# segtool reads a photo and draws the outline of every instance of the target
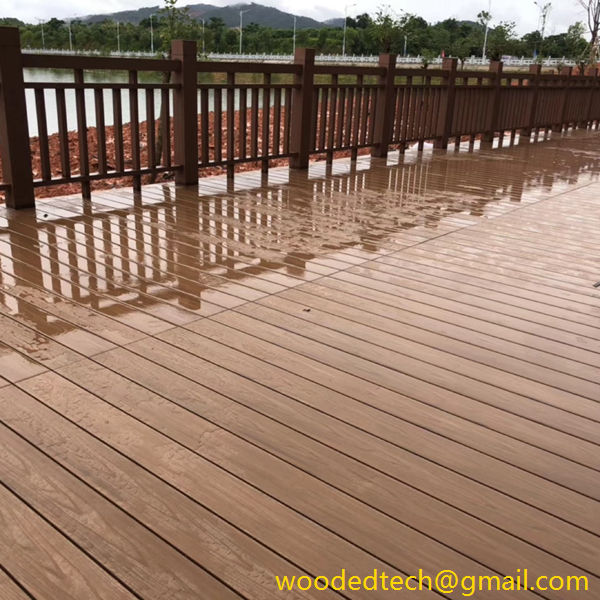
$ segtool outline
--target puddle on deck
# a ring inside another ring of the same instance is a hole
[[[137,199],[130,190],[98,191],[89,203],[73,197],[41,201],[36,211],[9,212],[0,207],[0,299],[4,331],[14,319],[44,334],[14,332],[14,339],[28,346],[23,352],[52,367],[70,357],[55,355],[48,338],[89,355],[106,349],[94,334],[101,336],[110,329],[110,339],[125,343],[318,278],[363,261],[502,214],[517,207],[597,178],[600,169],[599,136],[596,132],[579,132],[550,141],[485,152],[417,155],[409,151],[403,158],[392,152],[387,163],[363,158],[353,169],[348,161],[335,162],[329,174],[324,163],[315,163],[308,174],[273,168],[266,183],[258,172],[236,175],[235,189],[228,191],[225,177],[201,179],[198,193],[168,185],[147,186]],[[28,372],[20,355],[14,372]]]

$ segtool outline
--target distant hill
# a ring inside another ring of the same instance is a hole
[[[240,10],[247,10],[243,17],[246,24],[255,23],[259,25],[276,29],[293,29],[294,14],[274,8],[255,3],[243,4],[243,3],[222,7],[206,4],[194,4],[185,6],[194,19],[203,19],[208,20],[212,17],[221,18],[229,28],[239,26]],[[112,13],[92,15],[80,19],[85,22],[100,22],[108,19],[117,21],[137,24],[155,14],[160,9],[159,5],[137,9]],[[343,27],[343,18],[329,20],[324,23],[311,18],[300,16],[296,16],[296,29],[317,29],[327,27]]]

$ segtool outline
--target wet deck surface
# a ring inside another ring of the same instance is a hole
[[[287,185],[288,170],[275,169],[261,188],[259,174],[239,176],[233,193],[221,177],[202,181],[200,195],[168,185],[147,187],[136,200],[128,190],[95,193],[91,205],[72,198],[42,202],[36,212],[0,213],[0,527],[1,598],[88,599],[389,598],[390,591],[279,593],[275,575],[366,575],[377,569],[394,575],[453,569],[460,575],[514,574],[527,567],[531,576],[588,574],[592,599],[600,595],[600,451],[600,291],[592,286],[600,279],[600,135],[581,133],[536,144],[472,154],[407,156],[401,165],[336,163],[331,175],[319,164]],[[566,598],[565,591],[480,592],[476,598]],[[441,598],[441,594],[414,591],[406,597]]]

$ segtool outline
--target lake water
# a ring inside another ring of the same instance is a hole
[[[25,69],[25,82],[53,82],[74,83],[73,75],[71,71],[47,69]],[[58,120],[55,90],[45,90],[44,95],[45,99],[48,134],[58,133]],[[85,72],[85,79],[86,83],[127,83],[127,75],[123,72],[98,71]],[[34,90],[28,89],[26,93],[29,133],[32,137],[38,135],[38,127],[35,102]],[[66,89],[65,94],[68,130],[77,130],[77,116],[74,90]],[[87,126],[92,127],[96,125],[95,113],[94,90],[86,89],[85,93]],[[113,113],[112,92],[106,89],[103,93],[104,101],[105,125],[113,125]],[[129,123],[130,117],[129,90],[121,90],[123,123]],[[140,121],[146,121],[146,105],[145,92],[141,91],[138,95],[138,108]],[[153,74],[140,73],[140,83],[158,83],[159,79]],[[161,99],[158,90],[154,95],[154,106],[155,116],[159,115]],[[213,90],[209,90],[209,110],[212,110],[214,98]],[[236,90],[234,103],[237,111],[239,105],[239,91]],[[222,109],[226,110],[226,94],[222,94]],[[262,106],[262,100],[259,95],[259,106]],[[248,96],[248,107],[250,100]]]

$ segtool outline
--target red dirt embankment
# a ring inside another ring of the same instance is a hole
[[[48,136],[50,167],[53,178],[60,178],[62,174],[59,133]],[[79,183],[41,186],[35,190],[37,197],[51,197],[78,193],[81,188]],[[89,127],[87,133],[89,168],[91,173],[97,172],[99,167],[98,154],[98,131],[96,127]],[[71,172],[74,176],[80,172],[79,137],[77,131],[68,131],[69,160]],[[105,133],[108,171],[115,170],[116,159],[115,154],[115,126],[105,126]],[[31,137],[30,142],[33,178],[41,180],[42,168],[39,137]],[[123,157],[125,169],[133,169],[131,124],[123,125]],[[91,181],[92,189],[106,189],[131,186],[133,181],[131,177],[121,177]],[[140,156],[142,168],[148,164],[148,123],[143,121],[140,125]],[[215,159],[215,114],[209,113],[209,155],[211,161]],[[220,144],[221,148],[221,155],[224,159],[227,154],[227,115],[223,112]],[[225,167],[213,166],[199,169],[199,177],[207,177],[225,172]],[[235,172],[254,170],[259,166],[260,161],[235,164]],[[237,110],[234,114],[234,124],[237,156],[240,149],[239,114]],[[246,147],[249,156],[250,150],[251,109],[246,114]],[[257,139],[259,151],[262,146],[262,108],[258,111],[257,128]],[[168,171],[155,174],[154,182],[167,181],[174,179],[173,172]],[[279,166],[287,164],[287,159],[269,159],[270,166]],[[274,112],[272,108],[271,113],[269,143],[273,148],[273,122]],[[280,140],[283,140],[284,109],[282,107],[280,118]],[[153,182],[152,175],[143,175],[142,183],[147,184]],[[350,152],[339,152],[336,156],[349,156]],[[173,148],[173,129],[171,125],[171,148]],[[160,120],[156,120],[156,133],[160,126]],[[0,163],[0,183],[2,180],[2,167]],[[201,132],[200,116],[197,124]],[[361,154],[369,151],[362,149]]]
[[[48,137],[50,167],[53,177],[62,177],[59,134],[53,134]],[[77,193],[80,189],[80,183],[43,186],[35,191],[38,197],[50,197]],[[96,127],[89,127],[87,131],[89,167],[91,173],[98,172],[98,131]],[[68,136],[69,160],[72,175],[80,172],[79,157],[79,137],[77,131],[69,131]],[[133,169],[131,124],[123,125],[123,155],[125,169]],[[115,170],[115,126],[105,126],[105,133],[108,170]],[[32,169],[35,180],[41,178],[42,170],[39,137],[32,137],[30,143],[32,158]],[[92,189],[105,189],[132,185],[132,177],[123,177],[92,181]],[[147,165],[148,153],[148,131],[147,122],[141,122],[140,127],[140,151],[142,168]],[[215,155],[214,114],[211,112],[209,119],[209,155],[212,161]],[[224,167],[206,167],[199,170],[199,176],[204,177],[224,173]],[[225,126],[227,121],[226,114],[223,114],[223,121],[221,151],[223,158],[226,158],[227,146]],[[257,162],[236,164],[235,168],[236,172],[257,169]],[[167,181],[173,179],[173,172],[156,173],[154,181]],[[258,115],[258,147],[261,148],[262,140],[262,109]],[[234,118],[236,140],[239,152],[239,113],[236,111]],[[269,162],[273,167],[288,163],[286,159],[274,159]],[[149,174],[142,177],[144,183],[149,183],[153,180]],[[247,113],[247,132],[250,130],[251,113]],[[173,148],[173,130],[171,126],[171,148]],[[271,145],[273,132],[271,127],[270,140]],[[157,132],[161,122],[157,119]],[[248,132],[247,146],[249,147],[250,141]],[[280,122],[283,123],[283,109]],[[284,126],[280,127],[282,136]],[[2,172],[0,164],[0,182]],[[200,131],[200,116],[198,121]]]

